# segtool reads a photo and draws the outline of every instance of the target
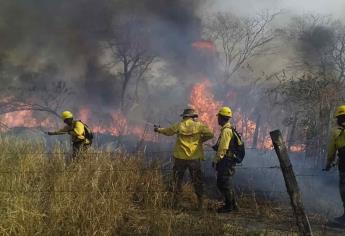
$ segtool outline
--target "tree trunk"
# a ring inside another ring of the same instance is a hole
[[[123,80],[121,94],[121,111],[124,112],[125,108],[125,97],[128,84],[129,80],[130,80],[130,76],[128,68],[128,64],[126,60],[124,60],[123,71]]]
[[[254,133],[253,138],[252,148],[257,148],[258,139],[260,126],[261,124],[261,116],[259,113],[256,120],[256,125]]]
[[[291,129],[289,136],[288,143],[288,150],[292,149],[291,148],[291,146],[295,145],[294,144],[295,130],[296,132],[297,122],[298,121],[297,117],[294,117],[294,118]]]

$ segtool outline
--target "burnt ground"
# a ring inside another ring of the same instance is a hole
[[[239,197],[240,211],[226,214],[218,214],[215,210],[223,204],[218,199],[207,199],[205,202],[205,209],[202,211],[195,210],[195,204],[196,200],[189,190],[193,189],[187,185],[178,208],[173,210],[176,217],[189,220],[214,226],[215,231],[224,235],[298,235],[298,231],[292,209],[288,203],[268,199],[264,196],[260,196],[255,194],[242,193]],[[345,230],[335,226],[330,227],[327,218],[319,214],[308,213],[309,218],[313,231],[314,235],[345,235]],[[198,230],[196,226],[196,229],[192,229],[188,233],[192,235],[198,235],[192,230]]]

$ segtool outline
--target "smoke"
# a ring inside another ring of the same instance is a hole
[[[98,59],[102,54],[100,43],[112,37],[110,32],[113,24],[123,18],[136,17],[141,26],[149,28],[150,32],[148,40],[152,50],[161,59],[169,61],[172,67],[176,64],[183,65],[191,50],[191,42],[200,38],[200,22],[198,11],[204,1],[187,0],[189,1],[149,0],[138,1],[134,0],[78,0],[74,1],[64,0],[59,1],[45,0],[5,0],[0,2],[0,36],[1,40],[0,51],[1,60],[16,67],[16,75],[22,73],[21,77],[32,72],[39,74],[47,68],[55,68],[56,70],[35,79],[35,83],[49,83],[53,80],[58,79],[67,81],[75,92],[81,96],[78,101],[86,100],[86,103],[100,104],[117,106],[120,83],[119,78],[103,68]],[[20,87],[20,81],[12,81],[1,86],[15,85]]]
[[[213,6],[216,11],[225,11],[230,10],[238,14],[245,15],[251,15],[256,13],[256,12],[268,9],[275,10],[283,10],[289,12],[293,14],[301,14],[310,13],[326,15],[332,15],[338,18],[343,18],[343,10],[345,6],[345,2],[341,0],[331,0],[327,1],[321,0],[305,0],[301,1],[297,0],[259,0],[261,1],[251,0],[236,1],[234,0],[215,0]]]

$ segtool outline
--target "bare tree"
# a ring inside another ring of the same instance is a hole
[[[234,73],[238,71],[245,62],[254,57],[262,53],[265,46],[274,39],[275,35],[273,31],[268,27],[278,13],[272,14],[264,12],[254,17],[244,17],[240,18],[230,13],[218,13],[211,18],[205,25],[205,35],[215,43],[215,45],[221,47],[221,54],[224,60],[224,69],[225,81],[228,81]]]
[[[306,146],[306,155],[309,157],[324,157],[327,138],[332,115],[333,107],[338,103],[341,96],[340,82],[334,76],[322,76],[304,75],[299,77],[287,76],[284,72],[273,77],[277,83],[275,87],[269,89],[268,92],[271,96],[275,106],[285,111],[285,118],[283,115],[283,123],[291,128],[288,140],[290,147],[294,144],[293,140],[302,141]]]
[[[54,73],[54,69],[50,68],[39,72],[30,72],[19,66],[15,66],[9,63],[7,63],[5,67],[5,62],[3,62],[0,68],[0,77],[5,83],[0,88],[1,93],[0,102],[0,114],[4,114],[19,111],[32,111],[47,112],[59,118],[59,112],[69,101],[73,93],[64,81],[59,81],[48,83],[47,84],[46,79],[51,77],[51,73]]]
[[[337,78],[341,83],[344,88],[345,86],[345,25],[340,25],[335,31],[335,36],[330,48],[330,53],[329,51],[330,59],[330,63],[334,65],[334,70],[336,74]]]
[[[44,89],[38,88],[33,85],[31,89],[15,88],[12,87],[7,89],[7,93],[15,93],[15,96],[7,96],[3,97],[0,101],[0,114],[5,114],[11,112],[28,110],[35,111],[46,112],[51,114],[57,117],[60,117],[59,111],[67,104],[73,94],[64,81],[58,81],[44,87]]]
[[[121,99],[121,109],[125,110],[125,104],[126,94],[130,81],[134,79],[138,81],[143,78],[148,71],[155,58],[155,55],[151,49],[148,38],[150,31],[144,24],[141,24],[140,20],[134,16],[129,16],[124,18],[120,18],[111,28],[110,39],[106,41],[104,45],[106,50],[108,50],[111,54],[111,62],[107,66],[108,68],[117,70],[122,80]]]

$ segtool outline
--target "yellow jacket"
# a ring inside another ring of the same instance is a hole
[[[218,140],[217,143],[218,148],[214,158],[213,162],[216,163],[221,160],[225,156],[228,151],[230,144],[230,142],[233,136],[233,132],[231,128],[231,124],[229,122],[222,126],[220,135]]]
[[[203,148],[203,142],[213,138],[213,133],[206,125],[191,118],[186,118],[179,123],[175,124],[168,128],[159,128],[157,132],[165,135],[170,136],[177,134],[177,139],[174,150],[173,154],[175,158],[179,159],[188,160],[205,160]]]
[[[55,132],[52,134],[59,135],[68,133],[71,137],[71,139],[73,143],[78,142],[84,142],[85,144],[89,144],[90,142],[85,136],[85,129],[84,124],[80,121],[74,121],[72,126],[67,125],[63,128]]]
[[[343,127],[339,126],[332,131],[328,147],[327,164],[330,164],[334,162],[336,158],[336,154],[337,150],[345,146],[345,131]]]

